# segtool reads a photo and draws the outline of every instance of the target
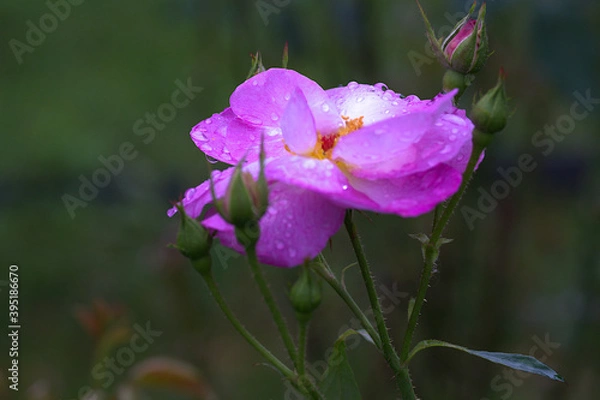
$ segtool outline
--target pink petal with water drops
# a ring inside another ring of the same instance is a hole
[[[377,207],[377,204],[371,200],[365,195],[355,190],[351,185],[347,177],[334,163],[327,159],[319,160],[314,158],[299,156],[291,156],[282,158],[270,160],[266,167],[266,175],[269,181],[276,180],[321,194],[327,197],[331,201],[340,206],[346,208],[354,208],[369,209],[372,207]]]
[[[454,157],[465,141],[470,139],[472,124],[466,118],[462,119],[452,114],[446,117],[441,113],[449,108],[453,94],[442,96],[438,101],[430,102],[429,106],[420,107],[415,111],[369,125],[340,138],[332,154],[333,160],[342,162],[348,166],[350,173],[358,177],[370,179],[398,177],[425,170]],[[458,120],[459,124],[450,118]]]
[[[295,89],[299,88],[303,93],[312,112],[317,129],[323,134],[337,130],[342,121],[338,114],[334,112],[335,107],[323,89],[315,82],[293,70],[273,68],[256,75],[238,86],[230,98],[230,104],[233,111],[237,116],[252,125],[278,127],[280,123],[280,119]]]
[[[285,143],[292,152],[298,154],[310,154],[314,149],[317,142],[317,134],[313,117],[305,97],[300,89],[296,88],[293,93],[283,114],[281,120],[281,127],[283,138]]]
[[[364,117],[362,122],[367,126],[380,121],[402,115],[407,112],[407,105],[410,101],[419,100],[414,96],[407,100],[403,98],[392,90],[387,89],[385,85],[381,83],[374,85],[359,84],[355,82],[350,82],[347,86],[326,90],[327,94],[335,104],[340,114],[353,119]]]
[[[195,218],[200,216],[204,207],[213,201],[210,189],[210,180],[207,180],[198,186],[187,190],[184,197],[181,202],[186,212],[190,217]],[[215,189],[215,194],[218,199],[222,197],[225,193],[229,184],[230,179],[235,169],[236,168],[232,167],[222,171],[214,170],[211,174]],[[252,174],[255,179],[257,178],[259,169],[259,162],[245,164],[243,170]],[[168,210],[168,216],[172,217],[178,210],[174,207]]]
[[[195,144],[208,156],[229,164],[237,164],[245,154],[247,162],[252,162],[258,160],[261,136],[264,137],[265,150],[267,157],[277,157],[286,153],[280,128],[276,127],[249,125],[240,119],[228,108],[219,114],[215,114],[211,117],[197,124],[191,131],[191,137]]]
[[[342,224],[345,210],[332,204],[322,196],[316,193],[282,183],[275,183],[270,186],[269,208],[259,223],[261,230],[261,235],[257,245],[257,256],[262,263],[280,267],[292,267],[300,265],[307,259],[315,258],[326,246],[330,237],[337,232]],[[216,236],[222,244],[242,253],[243,249],[236,240],[233,226],[227,223],[218,215],[214,214],[206,219],[201,223],[206,227],[216,231]]]
[[[455,193],[461,184],[462,174],[448,165],[440,164],[430,170],[398,178],[370,180],[354,177],[349,178],[353,187],[367,195],[379,205],[375,208],[370,208],[373,212],[391,213],[406,217],[414,217],[431,211],[439,203],[445,200]]]

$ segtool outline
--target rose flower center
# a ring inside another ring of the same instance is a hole
[[[358,118],[351,119],[343,115],[344,124],[337,132],[324,136],[319,133],[316,145],[310,156],[319,159],[323,159],[330,158],[334,148],[340,138],[350,133],[359,129],[364,125],[363,121],[364,117],[362,116]]]

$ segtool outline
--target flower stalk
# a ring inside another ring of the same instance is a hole
[[[255,245],[249,245],[246,249],[248,260],[253,276],[266,303],[272,315],[289,355],[298,370],[298,363],[299,363],[297,350],[291,335],[284,318],[277,304],[260,267],[257,258]]]
[[[409,320],[400,354],[400,358],[404,367],[406,367],[411,343],[425,298],[428,287],[431,279],[433,268],[439,256],[439,249],[443,242],[442,234],[448,222],[466,189],[481,155],[491,140],[491,135],[475,130],[473,134],[473,150],[463,176],[463,180],[459,189],[451,198],[434,225],[430,238],[423,244],[424,248],[424,264],[417,294]]]
[[[388,364],[395,373],[397,386],[401,393],[404,400],[415,400],[416,396],[413,389],[409,373],[407,368],[402,368],[399,356],[392,344],[375,287],[374,281],[355,224],[352,218],[352,210],[347,210],[344,222],[357,258],[358,262],[372,308],[382,345],[384,356]]]
[[[379,350],[382,350],[382,344],[381,339],[371,323],[350,294],[333,273],[323,255],[319,255],[320,263],[315,263],[311,265],[314,271],[322,277],[332,288],[348,306],[350,310],[360,322],[362,326],[367,332]]]

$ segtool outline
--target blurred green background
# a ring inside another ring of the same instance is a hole
[[[219,399],[290,399],[276,372],[259,364],[263,361],[231,328],[186,260],[165,245],[174,240],[178,223],[165,215],[170,202],[208,177],[204,156],[192,143],[187,132],[199,121],[225,108],[232,90],[244,80],[250,64],[249,53],[261,50],[266,66],[279,66],[283,44],[289,41],[291,67],[329,88],[354,80],[364,83],[384,82],[397,92],[428,98],[438,93],[443,69],[432,60],[414,68],[415,53],[426,57],[423,25],[415,1],[233,1],[151,0],[143,2],[79,1],[62,20],[44,19],[48,33],[25,51],[30,20],[36,27],[50,10],[44,1],[3,0],[0,6],[0,105],[2,137],[0,164],[0,240],[2,251],[1,298],[6,305],[8,264],[20,266],[20,391],[16,395],[2,384],[0,398],[75,399],[81,387],[97,384],[91,375],[97,344],[81,325],[81,309],[101,300],[119,307],[126,315],[125,326],[148,323],[162,334],[135,361],[162,355],[190,363],[200,371],[205,389]],[[479,349],[526,353],[541,339],[556,343],[545,361],[567,378],[568,386],[535,376],[508,379],[499,366],[445,349],[428,350],[416,357],[412,369],[417,392],[423,399],[596,399],[600,372],[600,213],[599,108],[594,108],[545,156],[532,142],[535,133],[569,115],[575,91],[600,98],[598,38],[600,33],[600,3],[589,1],[488,1],[489,37],[494,53],[474,85],[479,90],[494,85],[499,67],[504,65],[515,112],[507,128],[492,145],[462,204],[476,209],[480,193],[502,178],[497,169],[515,166],[521,154],[531,154],[538,164],[494,209],[469,227],[459,210],[446,234],[456,240],[444,248],[416,337],[437,338]],[[420,249],[407,234],[428,231],[431,215],[410,219],[371,214],[357,219],[379,285],[414,296],[420,271]],[[250,329],[283,357],[284,350],[242,258],[221,262],[216,258],[214,270],[228,300]],[[373,347],[363,342],[349,353],[364,399],[395,399],[391,372]],[[310,362],[317,362],[353,317],[327,286],[324,301],[314,318],[309,346]],[[101,164],[98,158],[116,155],[124,141],[132,143],[136,153],[97,195],[70,215],[62,200],[65,194],[78,196],[81,175],[89,180]],[[134,123],[170,101],[176,82],[189,80],[203,90],[149,141],[134,133]],[[435,27],[449,26],[446,16],[465,12],[468,1],[421,1]],[[338,272],[353,261],[346,235],[340,231],[325,254]],[[266,272],[292,323],[285,294],[298,272],[267,267]],[[406,323],[407,296],[386,316],[398,344]],[[346,272],[347,283],[365,311],[369,306],[356,268]],[[6,383],[8,342],[2,334],[1,378]],[[111,391],[131,375],[133,367],[116,376]],[[179,398],[164,392],[150,392],[145,399]],[[461,102],[467,108],[475,90],[470,89]],[[14,39],[23,43],[16,57]]]

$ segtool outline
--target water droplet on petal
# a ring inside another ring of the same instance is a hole
[[[390,112],[389,108],[388,110],[387,108],[384,112],[385,114],[389,114]]]
[[[206,154],[205,153],[205,157],[207,161],[211,164],[214,164],[218,162],[218,160]]]
[[[297,253],[295,249],[291,248],[289,250],[289,256],[293,258],[294,257],[295,257]]]
[[[315,160],[311,158],[309,158],[303,162],[303,167],[308,169],[312,169],[316,167],[317,164]]]
[[[204,121],[204,122],[206,125],[210,125],[212,122],[211,118],[209,118]]]
[[[457,135],[450,135],[449,138],[450,141],[455,141],[457,137],[455,136]]]
[[[230,152],[230,151],[227,147],[223,147],[223,150],[222,148],[223,153],[229,154]]]
[[[440,121],[439,121],[435,123],[435,126],[439,126],[437,127],[442,126],[443,126],[443,123]]]
[[[277,210],[274,208],[273,207],[269,207],[267,211],[268,213],[268,214],[272,215],[276,215],[277,214]]]
[[[393,106],[397,106],[399,103],[397,101],[393,101],[392,104]]]
[[[284,99],[287,101],[290,100],[291,96],[289,93],[287,93],[284,95]]]
[[[267,136],[271,137],[276,136],[282,133],[280,128],[272,128],[274,129],[270,129],[266,130],[266,132]]]
[[[222,136],[225,137],[227,136],[227,127],[225,126],[221,126],[223,127],[218,128],[217,133],[218,133]]]
[[[440,154],[445,154],[451,151],[452,147],[450,145],[446,145],[440,152]]]
[[[201,150],[206,152],[207,151],[211,151],[212,149],[212,147],[211,146],[207,144],[203,144],[201,147]]]
[[[253,86],[257,86],[258,85],[258,81],[256,80],[255,79],[252,83]]]
[[[457,128],[453,128],[451,132],[454,134],[458,133],[458,129]]]
[[[457,158],[457,161],[461,161],[465,158],[464,157],[463,155],[459,155]]]
[[[278,241],[276,241],[275,246],[276,244],[276,248],[280,250],[284,248],[285,247],[283,243],[284,242]]]
[[[330,109],[329,105],[325,103],[322,106],[322,111],[324,112],[328,112]]]
[[[273,112],[271,115],[271,119],[272,121],[276,121],[280,118],[279,117],[276,113]]]
[[[364,97],[358,97],[356,100],[357,103],[362,102],[364,99]]]
[[[353,81],[349,82],[347,86],[348,88],[348,89],[352,90],[356,89],[359,85],[357,82]]]
[[[192,188],[188,189],[185,193],[185,198],[191,198],[195,192],[196,190],[195,188]]]
[[[231,160],[231,156],[228,154],[222,154],[221,157],[223,160],[229,161]]]
[[[347,190],[348,189],[348,185],[343,185],[342,188],[342,190]]]

